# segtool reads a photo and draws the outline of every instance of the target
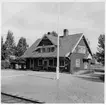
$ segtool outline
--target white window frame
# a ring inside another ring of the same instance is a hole
[[[85,54],[86,52],[86,47],[84,46],[78,45],[78,53],[80,53]]]
[[[75,61],[76,67],[80,67],[80,59],[76,59],[76,63]]]

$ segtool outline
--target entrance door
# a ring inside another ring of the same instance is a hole
[[[47,67],[48,63],[48,61],[46,60],[44,60],[44,66]]]

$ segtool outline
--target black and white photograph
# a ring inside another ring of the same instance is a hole
[[[94,2],[90,0],[90,2],[78,2],[78,0],[68,1],[56,1],[48,2],[44,1],[40,2],[41,1],[18,2],[18,0],[10,2],[8,1],[1,2],[1,104],[33,104],[31,103],[40,104],[80,104],[90,104],[94,103],[99,104],[105,104],[105,42],[105,2],[101,0],[100,2]]]

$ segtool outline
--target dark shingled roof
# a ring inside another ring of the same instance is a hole
[[[59,54],[60,52],[59,56],[61,57],[65,57],[66,54],[70,52],[71,53],[73,48],[74,48],[76,44],[79,40],[80,38],[83,34],[84,33],[77,33],[79,34],[75,34],[62,37],[64,36],[60,36],[59,41],[60,39],[60,43]],[[39,40],[36,40],[34,44],[30,47],[28,49],[24,54],[22,57],[26,58],[31,57],[56,57],[57,55],[57,48],[54,52],[46,53],[38,53],[33,51],[37,48],[37,46],[40,42],[42,39],[37,39]],[[57,45],[57,37],[56,37],[52,35],[45,35],[47,36],[50,41],[51,39],[51,42],[55,45]]]

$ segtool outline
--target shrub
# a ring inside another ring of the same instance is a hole
[[[1,69],[5,69],[10,68],[10,62],[9,61],[1,60]]]

